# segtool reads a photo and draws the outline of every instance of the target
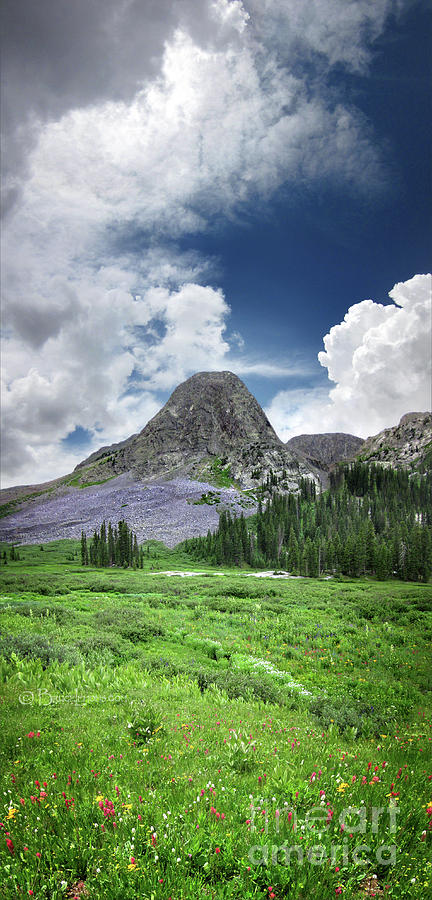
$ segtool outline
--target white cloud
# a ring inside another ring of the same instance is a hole
[[[34,481],[63,471],[69,464],[58,442],[77,426],[97,431],[97,444],[122,438],[143,425],[158,404],[157,391],[166,391],[196,370],[226,368],[230,344],[225,330],[229,307],[220,290],[203,284],[207,262],[194,255],[167,250],[167,242],[211,226],[222,217],[234,217],[244,204],[264,202],[281,185],[334,179],[368,194],[384,177],[379,157],[361,115],[339,103],[329,104],[262,43],[255,25],[260,16],[252,4],[216,0],[207,7],[215,28],[201,42],[182,27],[166,43],[160,74],[140,88],[130,101],[119,100],[70,109],[56,120],[41,123],[16,203],[3,229],[5,347],[4,411],[11,450],[3,456],[6,478]],[[266,29],[286,33],[293,49],[301,29],[291,3],[294,23],[281,14],[282,5],[274,0],[265,7]],[[280,366],[245,358],[236,362],[239,371],[273,376],[281,373]],[[131,381],[144,387],[143,397],[128,393]],[[312,29],[308,40],[314,53],[321,33]],[[326,51],[330,64],[348,55]],[[351,9],[364,8],[364,0],[356,0]],[[312,4],[313,22],[319,21],[316,5]],[[338,16],[343,18],[342,4],[335,1]],[[378,14],[369,16],[379,29]]]
[[[321,388],[309,391],[283,391],[277,394],[266,411],[269,418],[280,437],[284,440],[301,433],[346,432],[365,437],[397,424],[402,415],[411,411],[423,411],[431,408],[431,366],[432,346],[431,323],[431,275],[417,275],[405,282],[396,284],[389,295],[394,302],[388,306],[369,300],[363,301],[350,307],[342,323],[332,327],[324,339],[325,350],[318,354],[319,361],[328,371],[328,377],[336,386],[329,390]]]
[[[286,55],[299,54],[310,61],[314,53],[327,65],[343,64],[353,71],[364,71],[371,58],[370,46],[382,31],[388,14],[397,14],[409,6],[410,0],[340,0],[248,0],[247,6],[260,31],[272,46],[276,43],[280,53]]]
[[[14,337],[5,343],[2,410],[4,419],[2,460],[6,475],[3,485],[17,477],[24,481],[38,481],[64,473],[72,459],[76,465],[83,454],[67,454],[57,443],[78,425],[91,431],[97,428],[92,449],[125,437],[142,427],[160,407],[156,392],[170,390],[194,370],[220,368],[229,346],[222,338],[229,309],[221,291],[194,284],[185,284],[178,292],[151,288],[137,301],[130,292],[118,290],[101,292],[97,282],[90,291],[87,283],[77,286],[74,318],[65,328],[47,337],[43,346],[26,346]],[[139,393],[127,391],[129,381],[135,374],[140,379]],[[102,280],[109,284],[110,279],[104,271]]]

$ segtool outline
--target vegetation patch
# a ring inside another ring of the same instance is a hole
[[[304,898],[357,900],[364,895],[415,900],[430,893],[431,785],[430,781],[432,592],[430,584],[347,577],[282,581],[246,578],[235,568],[227,568],[225,577],[159,578],[156,569],[194,567],[183,547],[172,551],[153,541],[143,547],[143,568],[80,566],[80,542],[60,542],[19,548],[19,555],[0,567],[0,675],[3,724],[0,736],[0,857],[3,896],[118,898],[249,900]]]

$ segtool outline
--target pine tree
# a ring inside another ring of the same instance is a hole
[[[86,535],[83,530],[81,533],[81,562],[83,566],[84,566],[89,564],[89,559]]]

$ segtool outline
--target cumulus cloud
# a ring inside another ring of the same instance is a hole
[[[196,370],[227,367],[231,346],[226,326],[230,306],[220,290],[208,284],[212,263],[195,254],[175,250],[175,241],[204,230],[253,203],[255,209],[283,186],[337,181],[349,190],[376,191],[385,176],[379,152],[361,114],[341,101],[326,100],[296,68],[296,48],[304,29],[293,2],[288,17],[280,0],[269,0],[263,5],[237,0],[160,4],[166,30],[155,25],[155,63],[139,70],[134,64],[123,78],[120,54],[92,89],[91,48],[102,58],[120,30],[130,35],[142,4],[109,2],[106,16],[91,16],[85,53],[84,80],[59,78],[63,105],[57,106],[53,99],[60,60],[45,72],[46,106],[34,93],[32,143],[3,231],[3,294],[5,327],[3,401],[9,447],[3,456],[6,483],[18,479],[32,481],[62,472],[70,463],[59,443],[79,425],[94,434],[94,445],[123,438],[144,424],[160,403],[160,394]],[[342,0],[326,0],[326,13],[321,21],[316,3],[310,3],[310,27],[304,34],[312,55],[325,54],[328,67],[341,62],[355,68],[366,62],[357,53],[348,54],[349,39],[362,22],[356,47],[364,46],[382,26],[388,5],[355,0],[347,17]],[[252,362],[244,354],[230,368],[272,377],[282,370],[264,360]],[[344,25],[338,54],[325,22],[327,11]],[[278,43],[271,51],[268,34],[286,36],[294,60],[291,66]],[[77,26],[73,4],[62,4],[71,20],[71,34]]]
[[[365,437],[397,424],[402,415],[411,411],[422,411],[431,409],[431,358],[432,354],[431,311],[432,296],[431,275],[417,275],[405,282],[396,284],[389,294],[393,302],[387,306],[368,299],[349,307],[342,323],[333,326],[324,338],[324,349],[317,357],[335,386],[329,390],[322,388],[309,391],[283,391],[277,394],[266,411],[277,433],[285,440],[300,433],[345,432]]]
[[[156,392],[173,389],[176,384],[197,369],[220,368],[229,346],[224,340],[225,318],[229,311],[221,291],[195,284],[185,284],[176,292],[152,288],[137,300],[130,292],[117,289],[103,293],[96,282],[90,291],[87,282],[84,289],[77,288],[74,318],[57,333],[49,333],[43,346],[26,344],[14,337],[5,342],[2,410],[4,419],[2,459],[5,473],[26,480],[37,481],[65,473],[65,466],[80,461],[80,454],[64,454],[58,443],[78,425],[94,432],[93,448],[123,438],[142,427],[161,405]]]

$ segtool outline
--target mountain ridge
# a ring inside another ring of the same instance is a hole
[[[0,493],[0,535],[3,540],[31,543],[78,535],[81,527],[96,528],[106,516],[125,518],[142,539],[155,538],[174,543],[177,534],[183,538],[204,533],[218,524],[218,512],[224,509],[248,515],[256,510],[260,486],[267,483],[268,491],[297,492],[304,478],[314,482],[317,487],[326,487],[330,469],[341,462],[355,459],[411,468],[432,466],[432,416],[428,413],[406,413],[397,426],[366,440],[345,433],[301,435],[284,444],[277,435],[257,401],[238,377],[230,372],[201,372],[179,385],[166,403],[141,431],[120,442],[100,448],[80,463],[71,474],[43,483],[4,489]]]
[[[427,412],[410,412],[403,415],[397,425],[383,430],[376,435],[367,438],[357,456],[359,460],[370,463],[376,462],[385,466],[416,467],[432,467],[432,413]]]
[[[285,445],[304,456],[311,464],[323,471],[327,472],[333,464],[343,461],[348,461],[354,458],[360,450],[364,443],[363,439],[351,434],[340,432],[326,433],[301,434],[290,439]]]

